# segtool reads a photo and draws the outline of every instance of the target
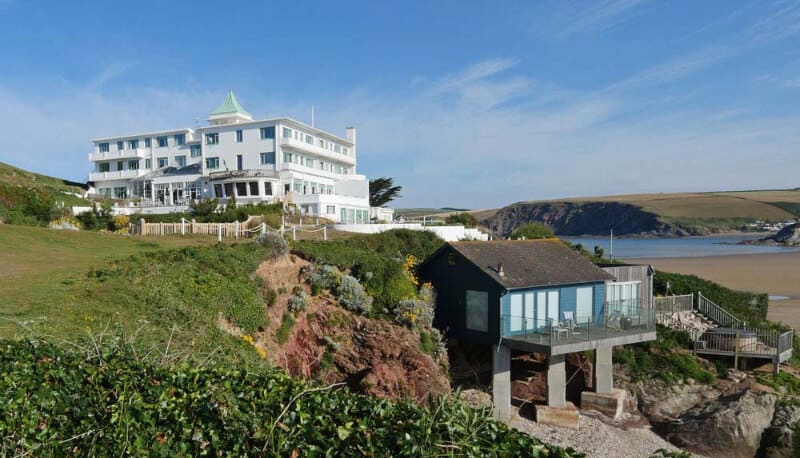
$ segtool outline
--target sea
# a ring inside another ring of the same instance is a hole
[[[722,235],[674,238],[649,239],[629,238],[613,238],[613,254],[611,250],[611,238],[581,237],[560,236],[565,240],[583,245],[585,249],[592,251],[595,246],[600,246],[605,252],[606,257],[612,256],[615,259],[684,257],[718,256],[725,255],[776,253],[795,251],[800,249],[787,247],[760,245],[737,245],[738,242],[763,238],[764,234],[728,234]]]

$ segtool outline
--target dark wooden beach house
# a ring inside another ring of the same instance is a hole
[[[493,395],[496,417],[506,420],[510,414],[510,350],[542,353],[549,356],[547,407],[558,409],[570,408],[566,400],[565,354],[595,349],[595,394],[615,396],[611,371],[611,350],[613,346],[655,339],[655,314],[648,302],[638,297],[627,297],[609,302],[606,293],[607,285],[616,283],[616,277],[592,263],[557,239],[453,242],[442,247],[421,265],[420,274],[435,287],[437,297],[435,325],[446,332],[448,337],[467,343],[492,345],[494,358]],[[544,417],[553,412],[537,408],[537,417]]]

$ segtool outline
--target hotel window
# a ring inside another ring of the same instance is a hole
[[[118,160],[116,164],[117,166],[116,170],[121,171],[123,170],[123,162]]]
[[[151,138],[146,138],[145,141],[145,148],[150,148],[152,144],[151,142]]]
[[[219,197],[217,198],[223,197],[223,191],[222,184],[214,184],[214,189],[215,197]]]
[[[283,129],[282,127],[282,134],[283,138],[291,138],[292,136],[292,130],[288,128],[284,127]]]
[[[230,197],[233,196],[234,193],[233,188],[233,183],[224,183],[224,185],[226,197]]]
[[[219,168],[219,158],[217,157],[208,157],[210,158],[206,158],[206,168],[211,169],[215,169]]]
[[[287,152],[285,152],[284,155],[284,163],[291,163],[292,161],[292,154]]]
[[[182,155],[180,156],[175,156],[176,166],[179,167],[184,167],[186,164],[186,156]]]
[[[166,136],[160,136],[162,137],[157,137],[158,148],[159,147],[167,147],[168,145],[168,137]]]
[[[166,157],[158,157],[157,160],[158,168],[163,168],[168,166],[168,158]]]
[[[242,143],[243,141],[243,131],[241,130],[237,130],[236,133],[236,142],[238,143]]]
[[[327,206],[326,207],[326,213],[329,214],[335,214],[335,206],[333,205],[329,205]]]
[[[313,146],[313,137],[310,135],[305,135],[305,140],[307,144],[312,144]]]
[[[219,143],[219,134],[217,133],[209,133],[205,135],[207,145],[215,145]]]
[[[106,162],[107,163],[102,163],[98,164],[98,171],[101,172],[109,172],[110,170],[110,164]]]
[[[275,152],[263,152],[265,153],[260,153],[260,163],[263,165],[275,164]]]
[[[341,149],[340,145],[336,144],[334,146],[334,151],[337,153],[341,153]]]
[[[174,141],[176,145],[184,145],[185,143],[185,134],[177,134],[175,135],[174,136]]]
[[[314,160],[310,158],[306,158],[305,163],[306,166],[312,168],[314,167]]]
[[[249,182],[249,195],[254,196],[258,196],[259,194],[259,182],[255,181],[251,181],[253,182]]]
[[[101,143],[97,146],[99,146],[99,152],[104,153],[109,152],[109,143]]]
[[[302,180],[297,179],[293,179],[293,186],[292,190],[293,192],[298,194],[302,194],[302,188],[303,184]]]
[[[190,150],[191,157],[200,157],[201,155],[201,146],[199,145],[191,145]]]
[[[272,194],[272,183],[270,182],[265,182],[264,185],[265,192],[264,193],[265,196],[271,196]]]
[[[247,196],[247,182],[237,182],[236,185],[236,190],[237,196]]]
[[[115,198],[119,199],[123,199],[127,198],[127,188],[123,187],[115,187],[114,190],[114,194]]]
[[[128,161],[128,169],[131,170],[138,170],[139,168],[139,161],[137,160],[132,160]]]
[[[134,150],[138,148],[138,140],[129,140],[128,143],[128,149],[133,150]]]
[[[262,140],[265,139],[274,139],[275,137],[275,130],[274,126],[269,126],[271,127],[265,127],[260,129],[260,136]]]
[[[344,155],[348,155],[348,148],[344,147],[346,148],[343,148],[343,153]]]
[[[145,167],[146,169],[150,169],[152,166],[152,160],[150,159],[145,159]]]
[[[124,149],[124,141],[118,141],[117,143],[117,147],[118,151],[123,151]]]

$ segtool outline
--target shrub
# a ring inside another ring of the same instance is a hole
[[[478,221],[472,213],[465,212],[460,213],[452,214],[446,217],[444,221],[448,224],[457,225],[462,225],[468,228],[473,228],[478,225]]]
[[[265,295],[264,299],[267,306],[267,307],[271,307],[275,305],[276,303],[278,294],[274,288],[268,288],[264,294]]]
[[[100,230],[102,229],[113,230],[113,213],[111,203],[110,201],[105,201],[98,205],[95,201],[92,205],[92,209],[76,216],[83,226],[84,229],[91,230]]]
[[[512,239],[533,239],[550,238],[554,237],[554,231],[548,226],[535,222],[530,222],[518,227],[512,234]]]
[[[276,333],[275,337],[278,344],[283,345],[288,339],[295,322],[294,318],[290,312],[284,312],[281,323]]]
[[[266,259],[274,259],[286,255],[288,252],[288,245],[285,239],[280,234],[272,232],[265,232],[255,237],[253,241],[254,244],[266,250]]]
[[[394,319],[397,323],[410,328],[415,328],[419,327],[427,329],[432,327],[434,315],[434,308],[432,304],[418,299],[407,299],[401,301],[393,310]]]
[[[111,230],[120,232],[123,231],[127,232],[130,220],[128,216],[124,215],[118,215],[114,216],[111,222]]]
[[[340,304],[350,311],[363,314],[369,312],[373,301],[372,297],[367,294],[362,286],[356,278],[349,275],[343,275],[339,286],[337,290],[337,297]]]
[[[394,402],[352,394],[346,390],[310,384],[292,378],[280,369],[262,368],[256,371],[200,365],[165,368],[142,362],[129,348],[103,346],[88,353],[68,352],[46,342],[1,341],[0,352],[0,405],[5,406],[0,421],[0,436],[4,454],[18,456],[107,456],[114,455],[151,456],[292,456],[303,450],[302,456],[482,456],[581,457],[574,450],[549,446],[530,436],[491,419],[489,410],[470,408],[458,399],[436,398],[429,409],[406,401]]]
[[[293,293],[288,302],[288,309],[293,312],[297,312],[305,309],[308,303],[308,296],[305,291],[302,289]]]
[[[190,204],[190,213],[193,218],[198,219],[203,219],[208,218],[215,213],[219,205],[218,199],[214,198],[203,199],[193,200]]]
[[[328,265],[317,266],[311,263],[305,273],[305,277],[309,283],[313,288],[317,288],[321,290],[327,290],[334,291],[339,285],[341,283],[342,273],[336,266]]]

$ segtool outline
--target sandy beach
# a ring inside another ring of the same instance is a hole
[[[767,293],[771,295],[788,296],[787,300],[771,300],[768,317],[772,320],[784,322],[791,325],[796,329],[800,329],[800,252],[717,256],[711,257],[663,258],[625,260],[634,263],[647,263],[652,265],[658,270],[696,275],[719,283],[733,289]]]

